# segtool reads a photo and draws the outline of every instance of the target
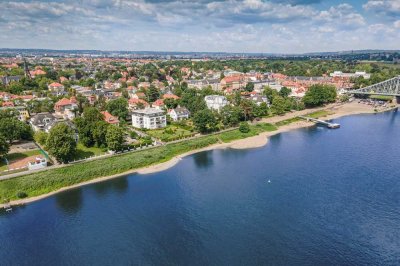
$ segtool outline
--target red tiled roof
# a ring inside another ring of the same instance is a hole
[[[63,87],[63,85],[57,82],[52,82],[54,83],[49,84],[49,87]]]
[[[3,102],[2,105],[4,107],[14,107],[14,103],[12,102]]]
[[[173,94],[164,94],[163,97],[163,99],[178,99],[181,98]]]
[[[163,106],[164,104],[164,100],[163,99],[159,99],[157,100],[151,105],[156,106]]]
[[[118,124],[119,122],[118,118],[112,115],[109,112],[105,111],[100,112],[104,115],[104,121],[105,121],[110,124]]]
[[[136,105],[140,103],[144,104],[145,106],[149,105],[146,101],[141,99],[131,98],[131,100],[130,98],[128,102],[130,106],[131,105]]]

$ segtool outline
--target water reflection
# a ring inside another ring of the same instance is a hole
[[[209,151],[207,152],[202,152],[194,154],[193,157],[195,164],[198,168],[206,168],[213,165],[213,151]]]
[[[83,201],[82,188],[77,188],[75,189],[59,193],[55,195],[55,197],[56,203],[58,208],[64,212],[69,214],[78,212],[81,209]]]
[[[95,192],[97,196],[102,197],[106,196],[109,192],[115,192],[119,194],[124,194],[127,190],[129,185],[128,181],[127,176],[123,176],[125,177],[121,177],[117,178],[104,182],[97,183],[90,187],[95,191]]]

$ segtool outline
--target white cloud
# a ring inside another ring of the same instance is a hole
[[[0,1],[0,42],[2,47],[25,47],[66,49],[70,48],[79,49],[151,50],[216,51],[257,52],[302,52],[378,48],[394,48],[398,42],[394,41],[400,30],[400,22],[376,19],[371,23],[365,13],[346,3],[323,9],[314,5],[307,5],[305,0],[272,1],[256,0],[202,0],[198,1],[180,0],[166,0],[158,2],[153,0],[80,0],[79,4],[74,0],[68,0],[60,2],[46,2],[38,0]],[[388,1],[370,1],[363,7],[371,11],[373,2],[376,10],[379,2],[389,2]]]

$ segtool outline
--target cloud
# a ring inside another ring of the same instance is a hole
[[[365,10],[372,11],[376,13],[381,15],[393,17],[397,17],[400,16],[400,0],[369,0],[366,4],[362,5]]]
[[[367,15],[372,10],[378,12],[380,4],[390,1],[368,1],[362,9],[361,3],[356,8],[348,3],[331,6],[327,0],[208,0],[191,1],[187,0],[98,0],[16,0],[12,1],[4,0],[0,2],[0,42],[2,47],[26,47],[66,49],[155,50],[263,52],[306,52],[310,51],[394,47],[396,42],[391,42],[400,31],[399,22],[375,18],[372,23]],[[385,26],[394,31],[383,30]]]

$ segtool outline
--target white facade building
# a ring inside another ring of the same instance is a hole
[[[363,71],[358,71],[354,73],[344,73],[341,71],[335,71],[329,75],[332,77],[348,78],[352,78],[363,77],[365,79],[369,79],[371,75],[370,74]]]
[[[167,126],[165,112],[159,109],[153,108],[145,108],[147,109],[140,110],[136,110],[132,112],[132,123],[133,127],[139,128],[150,129],[154,129],[163,128]]]
[[[177,121],[185,119],[188,119],[190,115],[190,113],[187,109],[182,107],[177,107],[179,108],[172,109],[169,113],[169,114],[173,121]]]
[[[210,109],[219,111],[222,108],[228,104],[228,102],[225,96],[215,95],[209,95],[205,97],[205,101],[208,108]]]

